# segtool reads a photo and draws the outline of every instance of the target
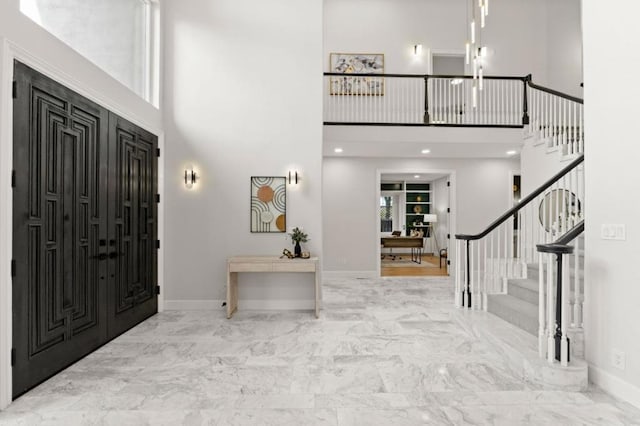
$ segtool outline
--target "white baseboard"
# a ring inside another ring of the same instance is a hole
[[[222,309],[222,304],[226,301],[222,300],[164,300],[164,310],[213,310]]]
[[[255,310],[310,310],[315,309],[315,300],[238,300],[238,309]]]
[[[588,375],[589,377],[589,381],[599,387],[604,391],[637,407],[640,408],[640,388],[637,387],[601,369],[592,365],[589,365]]]
[[[309,310],[314,309],[315,304],[315,300],[239,300],[238,305],[238,309],[255,310]],[[171,310],[216,310],[223,309],[222,304],[226,301],[220,300],[166,300],[164,308],[166,311]]]
[[[367,279],[376,278],[380,275],[376,270],[372,271],[323,271],[322,274],[323,279],[329,278],[329,279],[352,278],[363,278]]]

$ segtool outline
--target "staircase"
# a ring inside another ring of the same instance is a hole
[[[484,89],[474,92],[474,76],[378,74],[368,76],[384,83],[385,96],[358,96],[366,93],[342,89],[362,76],[346,76],[340,73],[324,73],[325,88],[324,125],[410,126],[523,129],[525,144],[546,154],[550,166],[549,179],[478,234],[457,234],[454,254],[455,304],[460,307],[487,311],[538,337],[538,354],[524,356],[527,372],[537,377],[536,382],[570,390],[583,389],[586,384],[586,364],[578,358],[583,355],[582,308],[584,300],[581,257],[571,263],[573,249],[566,246],[565,237],[575,238],[584,228],[584,133],[582,100],[533,83],[530,75],[524,77],[500,76],[485,77]],[[561,280],[555,273],[554,258],[561,259],[564,271],[562,285],[556,286]],[[563,249],[553,246],[544,254],[539,253],[540,246],[559,240],[563,241]],[[574,354],[569,365],[569,353]]]
[[[484,310],[538,338],[538,360],[532,360],[531,354],[523,352],[522,356],[537,382],[558,389],[583,390],[587,382],[587,369],[584,360],[584,335],[582,325],[582,309],[584,301],[583,268],[583,238],[578,236],[584,229],[584,140],[582,110],[582,100],[528,82],[528,110],[530,114],[530,124],[524,128],[525,143],[530,145],[531,150],[544,150],[546,161],[551,161],[559,171],[486,228],[482,233],[472,235],[456,234],[455,268],[456,284],[456,305],[471,309]],[[557,274],[561,266],[562,274]]]
[[[511,278],[507,279],[506,287],[507,291],[503,294],[487,294],[487,311],[537,337],[539,333],[539,316],[540,282],[539,264],[530,263],[526,265],[526,278]],[[571,352],[574,356],[583,358],[584,354],[584,344],[583,329],[577,326],[579,318],[572,321],[570,332]],[[583,262],[584,254],[583,250],[578,250],[577,256],[570,256],[570,268],[569,277],[572,283],[583,282]],[[564,307],[574,313],[575,310],[576,296],[575,285],[572,285],[568,299],[573,302]],[[575,245],[583,247],[584,237],[580,236]],[[543,264],[543,275],[547,273],[547,267]],[[574,267],[577,260],[578,268]]]
[[[507,294],[491,294],[487,295],[487,311],[520,328],[535,336],[538,336],[538,302],[539,296],[538,269],[538,265],[530,264],[527,267],[527,278],[511,278],[507,280]]]

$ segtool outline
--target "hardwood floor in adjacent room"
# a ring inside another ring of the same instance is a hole
[[[381,276],[405,276],[409,277],[414,276],[448,276],[447,268],[445,264],[446,260],[442,261],[442,268],[439,267],[440,259],[436,256],[429,254],[423,255],[421,265],[411,261],[411,254],[401,254],[394,260],[390,260],[388,255],[382,259],[381,266]]]

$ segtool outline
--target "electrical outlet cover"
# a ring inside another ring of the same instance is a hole
[[[626,361],[624,352],[617,349],[613,349],[612,352],[612,360],[611,358],[612,366],[614,367],[621,370],[625,370],[626,366]]]

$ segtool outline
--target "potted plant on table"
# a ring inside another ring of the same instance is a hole
[[[293,243],[295,243],[294,250],[295,257],[301,257],[302,251],[300,244],[301,242],[304,243],[308,241],[308,235],[302,231],[302,229],[295,227],[289,235]]]

